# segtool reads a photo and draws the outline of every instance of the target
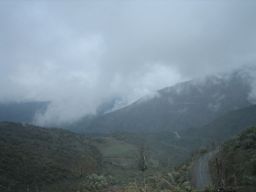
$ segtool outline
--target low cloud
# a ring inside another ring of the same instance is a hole
[[[36,120],[39,125],[56,125],[75,120],[87,114],[96,112],[97,108],[104,102],[114,97],[121,98],[117,107],[128,104],[145,95],[152,94],[156,90],[176,83],[185,80],[204,76],[209,74],[231,70],[245,64],[256,64],[256,28],[255,23],[256,15],[255,11],[256,5],[255,1],[219,1],[213,2],[189,1],[127,1],[121,2],[117,1],[99,2],[66,1],[62,2],[43,1],[31,2],[8,1],[0,3],[0,24],[1,28],[0,39],[0,102],[42,100],[51,102],[45,114],[37,115]]]

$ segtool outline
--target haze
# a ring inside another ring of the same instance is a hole
[[[76,120],[87,114],[95,113],[98,107],[103,103],[113,98],[120,98],[117,107],[126,105],[145,95],[152,94],[158,89],[172,85],[178,82],[211,74],[229,71],[247,64],[255,65],[256,57],[256,1],[250,1],[121,1],[14,1],[1,0],[0,5],[0,102],[47,101],[51,102],[45,114],[40,115],[37,119],[37,123],[43,125],[55,125]]]

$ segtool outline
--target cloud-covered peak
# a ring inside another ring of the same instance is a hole
[[[256,38],[255,13],[256,3],[252,1],[224,1],[210,2],[194,1],[190,2],[184,1],[121,1],[92,2],[78,1],[44,1],[27,1],[0,1],[0,24],[1,28],[0,39],[0,102],[25,101],[38,100],[51,102],[46,113],[37,117],[37,121],[41,124],[56,124],[75,120],[89,113],[95,113],[98,107],[106,101],[116,97],[121,98],[121,105],[128,104],[145,95],[153,93],[154,91],[181,81],[219,72],[231,70],[244,64],[255,64]]]

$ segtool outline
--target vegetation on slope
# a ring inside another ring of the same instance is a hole
[[[256,126],[245,131],[237,137],[225,143],[218,154],[216,159],[212,160],[211,165],[212,163],[212,169],[215,176],[215,182],[218,184],[222,183],[225,187],[244,187],[253,186],[255,191],[256,181]]]
[[[13,191],[17,192],[22,191],[37,191],[49,185],[57,183],[61,181],[63,182],[81,177],[81,176],[95,172],[99,167],[101,159],[101,155],[96,148],[88,144],[86,140],[82,136],[60,129],[48,129],[14,123],[0,123],[0,187],[1,191]]]
[[[209,127],[208,132],[203,127],[199,129],[192,129],[179,131],[150,131],[146,132],[140,131],[136,133],[132,132],[117,132],[110,134],[97,134],[84,136],[59,129],[47,129],[26,125],[11,123],[0,123],[0,189],[12,191],[24,191],[28,188],[32,191],[37,191],[37,189],[47,189],[48,192],[63,192],[78,191],[82,192],[111,190],[120,191],[144,191],[146,186],[147,191],[192,191],[189,172],[190,164],[184,165],[183,163],[191,158],[191,154],[196,151],[203,151],[202,144],[207,144],[215,138],[219,137],[221,141],[243,130],[242,125],[251,125],[256,120],[253,118],[256,107],[252,106],[247,108],[231,112],[216,120]],[[227,160],[222,162],[234,164],[227,173],[238,165],[233,160],[239,157],[243,161],[250,158],[243,150],[234,152],[240,147],[232,148],[233,144],[230,144],[230,158],[232,161]],[[142,146],[145,151],[147,168],[144,172],[139,168],[140,156],[140,150]],[[254,176],[249,175],[246,182],[254,182]],[[228,153],[226,150],[220,157],[226,158]],[[252,148],[250,154],[254,153],[256,148]],[[249,148],[255,145],[248,144]],[[244,173],[239,170],[237,174]],[[255,139],[250,143],[255,144]],[[235,178],[233,172],[231,178]],[[254,138],[254,134],[249,140]],[[100,171],[97,171],[100,165]],[[229,181],[230,177],[225,179]],[[244,120],[239,119],[240,116]],[[252,166],[249,170],[253,170]],[[232,119],[234,123],[230,122]]]
[[[196,134],[201,134],[198,136],[203,137],[208,141],[206,142],[213,141],[219,143],[229,139],[239,134],[244,130],[249,127],[256,125],[256,105],[251,105],[251,106],[237,110],[231,111],[220,117],[216,119],[207,125],[203,127],[196,130],[194,130]]]
[[[86,137],[59,129],[48,129],[14,123],[0,123],[0,187],[1,191],[19,192],[27,191],[36,192],[40,191],[55,192],[65,192],[78,191],[82,192],[111,190],[122,191],[131,191],[132,188],[136,191],[144,190],[146,186],[147,191],[157,191],[163,189],[167,191],[187,191],[184,189],[191,189],[187,173],[187,166],[181,166],[175,169],[173,164],[167,167],[168,160],[167,154],[173,154],[172,147],[168,152],[167,147],[160,150],[160,146],[156,146],[157,140],[152,140],[153,135],[146,136],[152,143],[146,143],[145,153],[146,155],[147,170],[143,171],[139,168],[139,164],[140,158],[139,153],[142,135],[118,134],[111,136],[94,136]],[[173,133],[161,140],[165,143],[175,137]],[[163,155],[154,154],[158,150]],[[166,158],[163,157],[166,153]]]

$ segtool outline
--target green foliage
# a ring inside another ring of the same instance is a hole
[[[225,143],[222,148],[217,157],[223,165],[222,171],[226,186],[256,186],[256,126],[245,131],[239,136]],[[213,161],[211,165],[214,165]]]
[[[34,191],[42,189],[49,185],[57,183],[61,181],[65,182],[96,171],[99,167],[101,160],[101,156],[95,147],[88,144],[82,136],[60,129],[46,129],[32,126],[13,123],[0,123],[0,186],[9,191],[14,191],[16,192],[29,190]]]
[[[106,177],[102,175],[92,174],[93,175],[88,175],[83,181],[80,188],[81,189],[80,191],[86,190],[89,191],[93,192],[100,191],[108,187],[111,183],[113,179],[111,178],[113,177]]]

